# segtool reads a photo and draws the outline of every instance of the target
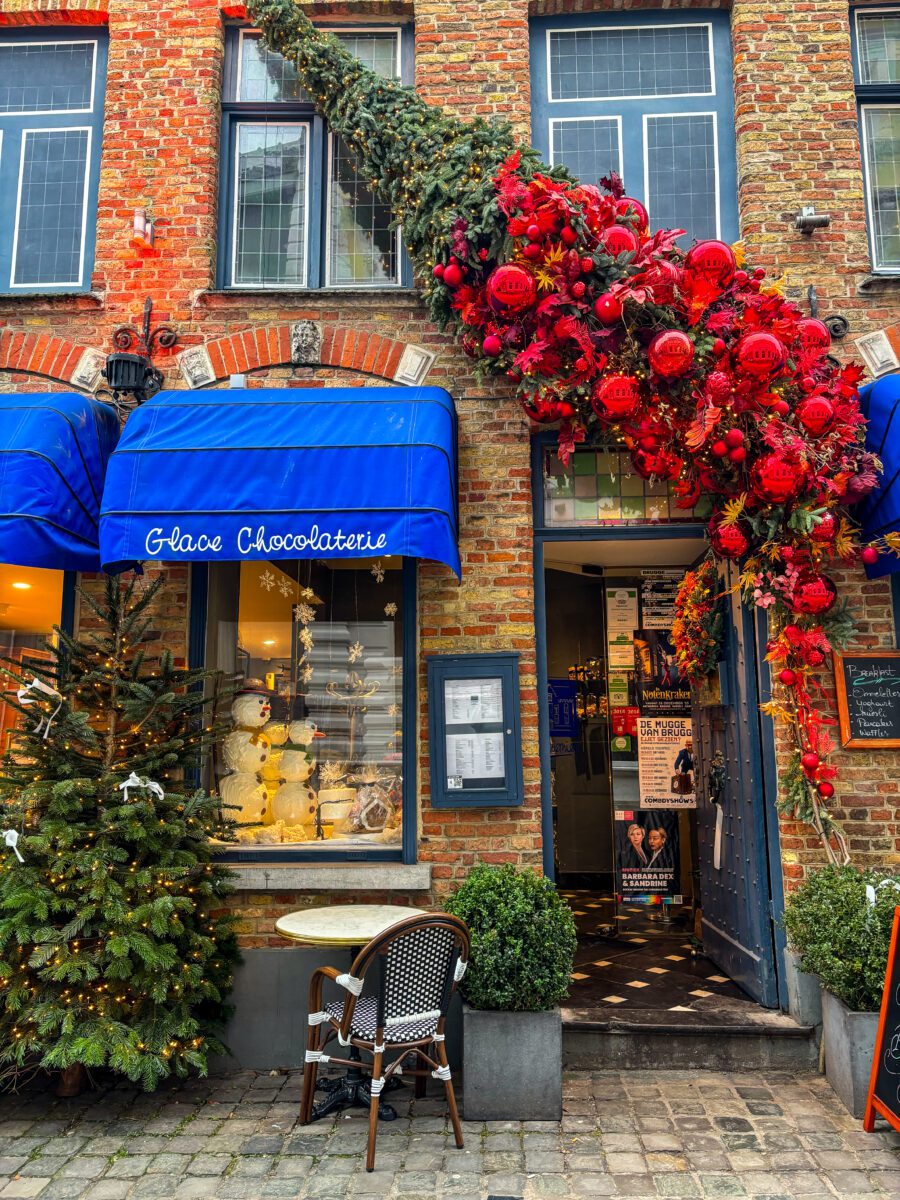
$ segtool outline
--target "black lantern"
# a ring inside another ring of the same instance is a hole
[[[116,401],[123,395],[130,395],[139,404],[158,392],[163,384],[163,373],[151,364],[150,358],[155,345],[167,349],[175,345],[178,336],[171,327],[162,325],[150,330],[152,302],[150,298],[145,301],[142,326],[140,332],[131,326],[120,326],[111,337],[116,350],[108,356],[102,372]]]

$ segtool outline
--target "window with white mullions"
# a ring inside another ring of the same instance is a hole
[[[37,37],[33,34],[10,34],[0,38],[0,291],[60,292],[85,290],[89,286],[95,240],[95,224],[105,82],[106,36],[103,30],[89,36],[56,29],[51,37]]]
[[[228,148],[223,174],[223,222],[228,232],[229,250],[220,273],[222,286],[243,288],[364,287],[396,286],[400,283],[404,265],[399,232],[391,227],[391,210],[379,202],[358,172],[355,157],[340,140],[328,132],[313,108],[291,63],[267,48],[255,30],[237,29],[230,31],[223,113],[225,125],[223,142]],[[402,78],[402,29],[334,30],[351,53],[386,78]],[[305,128],[305,172],[299,172],[294,166],[295,154],[283,140],[284,130]],[[263,129],[282,131],[266,153],[267,167],[261,168],[259,147],[247,148],[263,139]],[[265,197],[255,203],[256,179],[265,178]]]
[[[855,12],[852,28],[857,99],[859,103],[860,134],[867,207],[868,227],[873,269],[879,273],[900,274],[900,8],[862,9]]]
[[[622,178],[627,193],[646,204],[653,228],[685,228],[682,244],[711,237],[733,242],[739,235],[730,30],[728,13],[720,11],[697,12],[640,12],[537,18],[531,22],[533,125],[537,147],[553,165],[563,165],[582,182],[595,184],[614,169]]]

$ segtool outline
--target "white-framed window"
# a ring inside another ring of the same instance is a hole
[[[623,180],[626,191],[647,205],[653,227],[686,229],[685,243],[706,238],[734,240],[739,236],[730,33],[727,12],[674,13],[667,11],[538,18],[531,24],[533,118],[536,144],[553,165],[562,165],[583,182],[593,184],[615,171]]]
[[[106,40],[103,30],[87,35],[57,29],[40,38],[32,33],[0,36],[0,290],[15,292],[83,291],[89,286],[95,236],[95,218],[105,84]]]
[[[859,127],[867,210],[867,219],[873,269],[880,273],[900,273],[900,8],[856,9],[853,15],[854,65],[859,110]]]
[[[290,63],[267,48],[256,30],[244,28],[229,29],[223,109],[222,252],[220,264],[220,285],[226,288],[254,289],[328,287],[358,288],[391,287],[404,282],[405,265],[399,230],[393,227],[389,208],[376,199],[359,175],[354,156],[317,116]],[[403,61],[411,42],[404,27],[374,27],[362,29],[339,28],[332,30],[354,55],[387,78],[400,79],[409,74]]]

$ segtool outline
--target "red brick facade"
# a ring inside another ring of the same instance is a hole
[[[107,354],[114,327],[138,320],[146,296],[153,298],[154,318],[178,329],[179,349],[205,344],[218,382],[237,372],[247,374],[249,386],[361,385],[369,378],[392,379],[406,345],[423,346],[437,355],[427,383],[448,388],[459,410],[462,584],[445,568],[421,563],[418,573],[419,696],[425,693],[425,661],[428,653],[494,649],[520,653],[526,801],[521,809],[435,811],[428,801],[427,712],[419,701],[419,859],[432,865],[432,893],[410,896],[412,902],[438,898],[477,861],[541,864],[530,459],[528,425],[504,388],[478,385],[463,354],[431,326],[413,292],[222,293],[215,290],[221,94],[225,19],[242,16],[241,6],[204,0],[141,6],[114,0],[0,0],[0,25],[109,24],[109,54],[95,261],[90,295],[48,298],[0,296],[0,389],[21,391],[71,387],[72,374],[87,349]],[[871,278],[846,4],[737,0],[732,11],[740,214],[750,257],[785,276],[789,293],[804,302],[808,284],[816,285],[822,315],[844,313],[856,335],[897,322],[900,281]],[[360,2],[313,6],[325,17],[415,22],[415,78],[422,95],[463,115],[479,113],[510,118],[523,138],[530,134],[529,15],[611,9],[587,0],[520,0]],[[858,862],[899,862],[898,754],[841,754],[840,811]],[[844,584],[860,615],[863,644],[894,644],[889,585],[852,575]],[[293,892],[240,896],[245,941],[266,943],[277,914],[317,898]],[[325,327],[320,366],[290,366],[290,323],[311,318]],[[785,876],[793,881],[822,856],[809,832],[784,824]],[[140,256],[128,247],[133,213],[138,206],[151,211],[156,223],[156,250]],[[793,231],[793,215],[806,203],[832,214],[831,228],[810,238]],[[185,654],[188,605],[179,602],[163,616],[166,638]],[[184,386],[172,354],[156,356],[170,387]],[[187,597],[186,570],[173,570],[177,597]]]

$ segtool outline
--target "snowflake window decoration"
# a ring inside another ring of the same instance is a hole
[[[309,603],[301,602],[293,605],[293,616],[296,621],[304,625],[307,625],[315,621],[316,617],[314,608]]]
[[[397,603],[391,602],[385,605],[384,610],[385,615],[390,618],[393,618],[397,615],[398,609]]]
[[[377,583],[382,584],[386,575],[381,560],[377,560],[372,564],[371,573]]]
[[[274,574],[270,571],[266,569],[259,577],[259,586],[269,592],[271,592],[275,585],[276,581]]]
[[[363,645],[357,640],[348,647],[348,662],[352,664],[357,662],[362,657],[364,650]]]

